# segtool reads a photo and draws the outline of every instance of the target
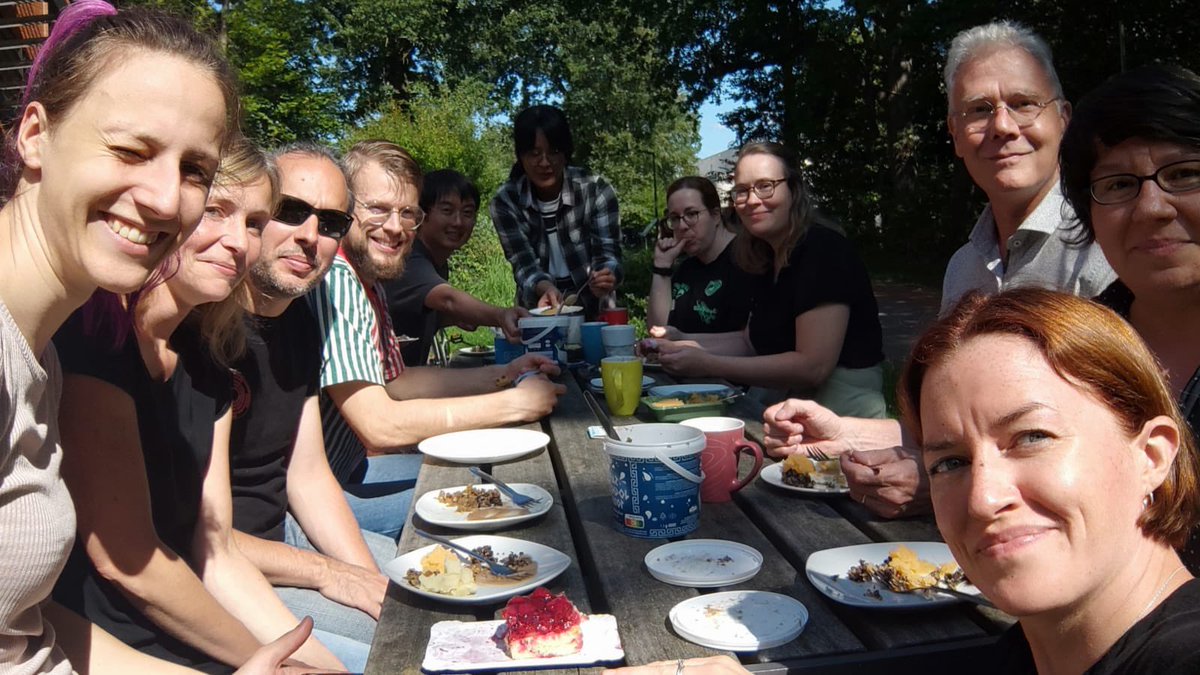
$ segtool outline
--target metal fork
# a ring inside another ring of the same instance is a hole
[[[895,593],[910,594],[922,594],[926,592],[943,594],[951,596],[961,600],[982,606],[996,608],[989,600],[980,595],[975,595],[967,593],[947,587],[938,585],[924,588],[916,588],[904,591],[899,591],[889,588],[886,589]]]
[[[472,474],[482,479],[490,482],[507,495],[508,495],[515,505],[520,507],[524,507],[530,504],[542,504],[545,499],[531,497],[518,492],[513,489],[505,483],[495,478],[477,467],[472,466],[469,469]]]
[[[511,568],[498,562],[495,562],[477,554],[465,547],[440,536],[434,535],[414,527],[413,530],[416,535],[425,538],[456,550],[486,565],[487,565],[492,574],[499,577],[506,577],[514,575],[515,571]]]
[[[808,458],[818,461],[828,461],[834,459],[819,449],[814,447],[810,447],[805,451]]]

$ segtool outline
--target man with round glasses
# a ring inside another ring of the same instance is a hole
[[[1064,99],[1046,42],[1026,28],[1007,21],[970,28],[956,36],[947,53],[945,80],[949,102],[948,125],[957,155],[962,159],[973,180],[987,194],[989,201],[966,242],[951,258],[944,277],[941,310],[943,314],[971,289],[991,294],[1012,286],[1035,285],[1091,297],[1101,292],[1115,277],[1097,246],[1070,245],[1072,217],[1058,186],[1058,149],[1072,109]]]
[[[565,388],[540,374],[521,378],[524,373],[558,373],[557,365],[539,355],[526,355],[506,365],[457,370],[405,366],[388,311],[382,282],[401,276],[423,214],[417,203],[423,174],[409,153],[390,141],[370,140],[357,143],[346,153],[345,164],[356,203],[356,217],[325,280],[308,297],[324,340],[320,404],[328,461],[362,527],[397,538],[400,530],[392,494],[413,488],[423,458],[413,447],[417,442],[440,433],[534,421],[551,412]]]

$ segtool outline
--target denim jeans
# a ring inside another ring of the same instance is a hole
[[[311,616],[314,621],[314,636],[353,672],[360,672],[364,669],[377,622],[369,615],[355,608],[342,605],[326,598],[316,590],[290,587],[275,587],[276,593],[296,617]],[[388,537],[364,530],[362,534],[379,567],[396,557],[396,543]],[[316,548],[311,543],[296,520],[289,513],[285,519],[285,543],[298,549],[316,552]]]
[[[413,489],[425,455],[417,453],[374,456],[366,458],[355,471],[350,480],[343,485],[347,500],[362,529],[382,534],[397,541],[406,521],[413,498]]]

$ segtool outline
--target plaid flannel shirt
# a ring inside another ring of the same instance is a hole
[[[565,167],[556,231],[575,287],[582,287],[587,281],[587,267],[595,258],[603,258],[605,267],[612,269],[619,282],[622,276],[618,201],[612,187],[602,178],[577,167]],[[512,266],[519,304],[531,308],[537,304],[536,285],[542,281],[555,281],[549,273],[549,244],[545,235],[542,215],[533,196],[526,175],[504,184],[490,203],[490,214],[505,252]]]

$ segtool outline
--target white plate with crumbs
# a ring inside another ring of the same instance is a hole
[[[427,672],[479,672],[499,670],[554,668],[618,663],[625,658],[614,616],[599,615],[585,615],[581,625],[583,648],[579,653],[555,657],[513,660],[506,653],[501,630],[505,623],[501,620],[468,622],[458,621],[444,621],[433,624],[421,669]]]
[[[648,570],[653,577],[669,584],[681,586],[703,588],[732,585],[750,579],[760,571],[763,563],[763,557],[760,552],[750,546],[730,541],[711,539],[697,539],[669,543],[653,549],[644,558]]]
[[[819,485],[812,487],[806,487],[787,484],[783,479],[783,462],[777,462],[763,467],[758,478],[769,484],[782,489],[817,496],[836,496],[849,494],[849,487]]]
[[[940,542],[881,542],[828,549],[812,553],[806,562],[805,573],[810,582],[822,593],[833,600],[846,605],[863,608],[910,610],[937,607],[962,601],[954,597],[934,592],[895,593],[876,581],[855,582],[848,578],[849,568],[857,566],[863,561],[881,566],[893,551],[902,545],[913,551],[919,559],[937,565],[955,562],[947,545]],[[969,583],[955,585],[955,590],[973,595],[981,595],[978,589]]]
[[[752,652],[782,645],[794,640],[804,629],[809,617],[806,607],[796,599],[782,594],[760,591],[729,591],[695,597],[675,605],[669,612],[669,618],[674,629],[681,637],[705,647],[740,652]]]
[[[450,462],[469,464],[501,462],[517,458],[540,450],[548,445],[550,438],[543,432],[526,429],[512,428],[498,428],[461,431],[435,436],[420,442],[417,448],[424,454]]]
[[[480,534],[455,538],[451,540],[473,551],[482,546],[490,546],[496,558],[501,559],[511,553],[525,553],[537,564],[536,570],[532,575],[517,580],[491,581],[476,579],[476,591],[470,595],[456,596],[437,593],[411,585],[406,576],[409,570],[421,571],[421,560],[432,552],[437,544],[433,544],[410,551],[385,564],[383,571],[398,586],[410,592],[432,599],[457,604],[486,604],[503,602],[509,598],[529,592],[548,583],[568,568],[571,563],[571,558],[558,550],[538,543],[502,536]],[[465,555],[457,554],[463,560]]]
[[[589,388],[595,393],[603,393],[603,379],[598,377],[596,378],[592,378],[589,382]],[[642,376],[642,387],[643,391],[655,384],[655,380],[648,376]]]
[[[472,490],[498,493],[500,505],[461,511],[455,506],[446,503],[438,498],[444,494],[453,497],[465,491],[468,485],[428,491],[415,502],[415,512],[428,523],[454,529],[469,531],[482,531],[499,529],[535,518],[549,511],[554,503],[553,495],[535,484],[514,483],[510,486],[519,493],[537,499],[542,499],[541,503],[532,503],[523,508],[515,506],[510,498],[490,485],[471,485]]]

